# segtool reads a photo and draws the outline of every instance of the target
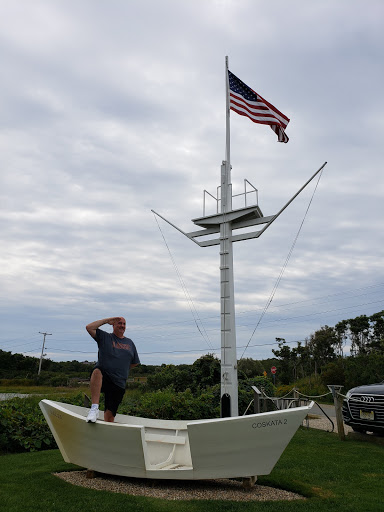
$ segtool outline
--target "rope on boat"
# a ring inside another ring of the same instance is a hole
[[[294,392],[295,388],[292,388],[289,392],[284,395],[280,397],[277,398],[285,398],[289,396],[292,392],[293,390]]]
[[[321,178],[323,170],[321,170],[317,182],[310,200],[299,228],[285,261],[278,277],[270,295],[262,312],[256,326],[253,331],[247,344],[240,358],[240,361],[243,357],[250,343],[270,305],[271,304],[278,287],[288,264],[292,254],[301,231],[308,213]]]
[[[254,402],[254,399],[252,399],[248,405],[244,413],[243,412],[243,416],[245,416],[253,402]]]
[[[330,392],[320,395],[317,395],[311,396],[300,393],[296,388],[296,393],[306,398],[321,398],[329,395],[333,393]]]
[[[166,247],[168,251],[176,273],[180,282],[182,288],[190,309],[192,315],[196,326],[201,335],[204,339],[211,351],[213,348],[209,336],[206,331],[197,311],[192,298],[191,297],[184,281],[173,256],[160,225],[154,212],[153,213],[154,217]],[[198,322],[200,322],[202,329],[200,327]]]
[[[272,400],[275,399],[282,399],[286,398],[294,391],[299,395],[306,398],[322,398],[331,394],[333,393],[329,392],[321,395],[314,395],[312,396],[304,394],[297,390],[297,388],[293,387],[289,392],[282,396],[274,397],[270,397],[267,395],[266,394],[263,388],[262,387],[262,391],[265,397]]]

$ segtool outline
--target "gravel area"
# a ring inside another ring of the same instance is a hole
[[[331,432],[332,430],[332,424],[327,418],[318,416],[310,416],[308,420],[309,428],[319,429]],[[350,432],[353,432],[352,428],[344,423],[344,431],[346,435]],[[333,432],[338,433],[336,418],[332,418],[334,424],[334,428]],[[307,421],[306,418],[303,422],[303,426],[307,428]]]
[[[0,393],[0,401],[4,401],[12,399],[17,397],[20,398],[25,398],[31,395],[27,394],[11,393]]]
[[[189,481],[152,480],[122,477],[97,473],[95,478],[87,478],[87,470],[68,472],[54,473],[60,478],[72,484],[96,490],[101,490],[138,496],[142,496],[173,500],[216,500],[251,501],[304,500],[303,496],[280,489],[255,484],[250,490],[243,488],[242,482],[230,479]]]

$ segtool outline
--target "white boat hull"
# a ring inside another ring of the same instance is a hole
[[[261,475],[270,473],[294,434],[313,405],[246,416],[193,421],[177,421],[159,420],[121,415],[117,415],[114,423],[103,422],[101,411],[97,423],[87,423],[86,419],[89,409],[64,403],[47,400],[41,400],[40,406],[65,461],[103,473],[133,477],[160,479],[181,479],[185,480],[245,477]]]

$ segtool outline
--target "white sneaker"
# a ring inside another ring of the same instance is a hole
[[[88,414],[87,419],[87,423],[92,422],[90,423],[95,423],[98,418],[99,409],[93,408],[92,407]]]

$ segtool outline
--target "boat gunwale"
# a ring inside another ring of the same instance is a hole
[[[250,419],[260,417],[266,417],[272,415],[279,415],[307,410],[310,411],[315,404],[312,400],[309,405],[278,410],[257,413],[246,415],[221,418],[213,418],[194,420],[168,420],[164,419],[148,418],[137,416],[118,414],[116,416],[117,421],[113,422],[106,422],[99,420],[113,427],[123,426],[151,428],[155,428],[169,430],[187,430],[189,425],[196,425],[212,423],[217,423],[238,421],[242,419]],[[77,412],[72,408],[78,408],[86,411],[88,408],[47,399],[43,399],[42,402],[52,405],[63,412],[68,414],[69,413],[79,419],[87,419],[84,415]],[[134,421],[130,423],[129,421],[119,421],[120,418],[124,418],[127,420],[132,418]]]

